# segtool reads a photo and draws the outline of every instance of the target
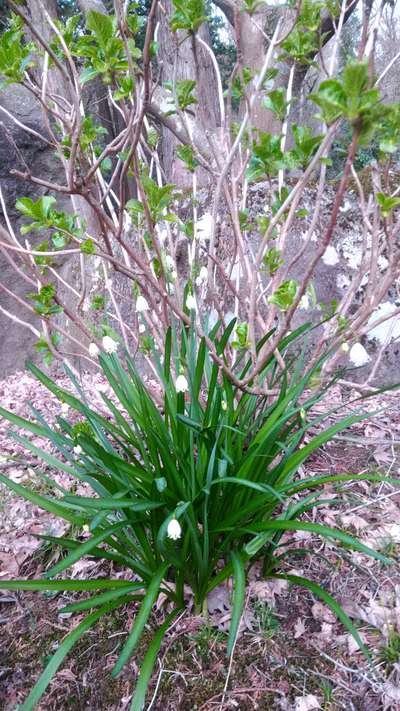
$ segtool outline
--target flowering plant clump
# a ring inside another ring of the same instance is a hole
[[[46,538],[66,551],[63,558],[47,569],[41,580],[0,581],[0,589],[87,593],[64,609],[79,615],[78,625],[63,640],[20,710],[33,709],[74,644],[105,614],[123,605],[136,606],[132,627],[120,648],[113,673],[117,675],[133,656],[159,595],[171,610],[148,646],[132,700],[132,710],[142,709],[152,669],[166,631],[185,604],[184,592],[189,590],[199,614],[212,590],[232,578],[232,613],[226,651],[232,655],[245,602],[246,579],[253,562],[262,560],[262,574],[303,585],[332,609],[366,652],[359,634],[337,602],[313,581],[290,573],[283,535],[301,530],[334,540],[385,563],[387,558],[338,529],[304,520],[304,514],[317,505],[324,485],[351,480],[348,474],[296,476],[300,466],[312,452],[364,415],[358,411],[329,425],[312,409],[338,377],[341,363],[367,368],[371,358],[364,339],[386,321],[389,342],[397,337],[398,303],[379,310],[399,282],[400,197],[393,181],[393,164],[400,145],[400,104],[386,102],[384,79],[397,60],[398,53],[375,75],[384,2],[377,9],[364,2],[361,30],[351,51],[340,52],[344,26],[359,3],[304,0],[283,3],[188,0],[112,3],[78,0],[83,14],[65,17],[65,4],[7,0],[12,11],[0,23],[0,79],[32,100],[45,118],[38,130],[0,106],[8,121],[48,150],[58,171],[40,175],[16,143],[19,166],[12,174],[41,191],[33,197],[18,197],[15,207],[22,219],[15,228],[0,188],[0,243],[11,269],[27,287],[22,296],[0,282],[0,287],[31,320],[3,305],[0,312],[35,335],[35,348],[49,366],[55,357],[64,365],[77,392],[73,395],[32,364],[31,370],[60,400],[60,414],[53,428],[39,412],[31,422],[1,408],[0,414],[33,438],[13,434],[33,454],[88,487],[86,496],[65,490],[46,476],[52,494],[44,496],[0,474],[0,482],[70,524],[69,538]],[[358,197],[353,203],[360,240],[360,257],[352,261],[351,280],[335,280],[344,255],[341,218],[352,180]],[[108,414],[91,406],[69,358],[103,371],[110,388],[99,392]],[[215,7],[224,13],[236,63],[218,62],[206,27]],[[68,568],[87,555],[110,561],[119,574],[109,579],[70,580]],[[333,145],[341,134],[346,137],[337,182],[330,185]],[[147,390],[138,371],[136,354],[158,380],[159,392]],[[369,146],[377,155],[367,168],[368,180],[357,173],[357,156]],[[321,266],[335,290],[324,303],[317,277]],[[383,346],[360,392],[367,391],[383,353]],[[50,440],[52,451],[38,449],[37,438]],[[379,475],[359,474],[358,479],[381,482]],[[301,89],[306,76],[315,89],[309,94]],[[148,12],[144,35],[139,6]]]
[[[235,318],[224,331],[219,321],[206,338],[198,339],[192,326],[168,332],[162,360],[154,349],[153,358],[162,387],[162,411],[146,389],[129,354],[119,359],[115,342],[106,341],[98,359],[115,397],[100,393],[110,415],[106,417],[90,406],[74,373],[66,367],[78,396],[62,389],[34,365],[28,366],[38,379],[62,401],[62,414],[51,428],[41,415],[31,422],[0,408],[0,414],[15,426],[51,441],[54,452],[40,451],[28,437],[10,433],[29,450],[51,465],[85,483],[92,495],[83,496],[62,491],[55,481],[53,495],[43,496],[0,474],[0,481],[20,495],[71,524],[70,538],[46,536],[49,542],[65,548],[65,556],[47,569],[41,580],[0,581],[0,590],[79,591],[87,595],[63,608],[67,612],[88,613],[63,640],[22,707],[26,711],[33,709],[74,643],[105,614],[122,605],[139,605],[132,625],[112,672],[116,676],[134,653],[160,592],[172,608],[151,642],[144,659],[130,709],[142,710],[147,688],[162,639],[175,617],[185,608],[185,591],[191,590],[196,611],[202,611],[211,590],[233,577],[232,612],[226,651],[232,655],[245,600],[246,577],[253,563],[262,559],[262,574],[305,586],[333,610],[368,655],[365,646],[353,624],[335,600],[313,581],[290,573],[289,548],[280,542],[285,532],[306,531],[343,544],[387,564],[388,558],[338,529],[304,520],[303,514],[318,505],[324,485],[356,479],[381,482],[385,478],[374,474],[343,474],[295,476],[309,455],[339,432],[365,416],[359,411],[322,429],[324,415],[313,414],[313,406],[323,398],[327,386],[318,385],[321,359],[302,376],[304,353],[294,364],[290,351],[312,326],[302,327],[288,336],[267,362],[260,381],[272,384],[262,396],[241,390],[223,373],[232,334],[236,331]],[[124,577],[72,580],[66,574],[71,565],[85,556],[103,557],[125,571]],[[249,357],[240,350],[232,367],[239,378],[250,366]],[[84,419],[72,427],[66,419],[70,411]],[[221,361],[221,369],[209,354],[210,346]]]

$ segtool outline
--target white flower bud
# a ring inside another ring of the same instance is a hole
[[[224,400],[222,400],[221,403],[221,407],[223,411],[226,411],[227,409],[227,402]]]
[[[109,336],[104,336],[102,340],[103,347],[106,353],[111,354],[117,352],[118,347],[118,343],[112,338]]]
[[[92,342],[89,346],[89,355],[92,357],[97,357],[99,353],[99,349],[96,343]]]
[[[178,520],[176,518],[172,518],[168,525],[167,530],[167,537],[173,540],[177,540],[181,537],[182,531],[181,527]]]
[[[138,329],[140,334],[142,334],[146,331],[146,327],[145,324],[139,324],[139,328]]]
[[[61,410],[62,414],[67,414],[69,410],[69,405],[67,403],[63,402],[61,405]]]
[[[348,343],[347,342],[343,342],[341,345],[341,347],[342,351],[347,352],[350,350],[350,347]]]
[[[322,257],[322,259],[323,263],[329,266],[335,266],[339,261],[339,256],[337,252],[337,251],[333,245],[328,245]]]
[[[206,266],[202,266],[200,270],[198,278],[200,282],[201,283],[205,283],[208,279],[208,270]]]
[[[364,347],[361,343],[355,343],[350,350],[350,361],[356,366],[360,367],[366,365],[370,361],[370,357]]]
[[[79,445],[75,445],[77,446],[74,446],[73,450],[76,455],[80,455],[82,452],[83,451],[81,446]]]
[[[175,268],[175,264],[174,260],[171,255],[166,255],[165,260],[166,265],[169,270],[174,270]]]
[[[186,307],[190,310],[196,310],[197,308],[197,304],[194,295],[190,294],[187,296],[186,303]]]
[[[136,303],[136,312],[140,313],[149,310],[149,305],[146,299],[141,295],[140,294],[137,298]]]
[[[188,382],[186,378],[183,374],[182,374],[177,377],[175,386],[176,390],[179,394],[179,392],[185,393],[184,392],[188,391]]]

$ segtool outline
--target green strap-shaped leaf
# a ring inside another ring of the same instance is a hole
[[[269,577],[287,580],[296,585],[299,585],[308,589],[321,599],[335,613],[339,620],[343,623],[355,640],[369,661],[373,661],[368,650],[350,619],[338,602],[328,593],[316,583],[305,577],[288,574],[274,574]]]
[[[95,509],[114,510],[127,508],[135,512],[147,511],[161,507],[163,504],[159,502],[144,499],[137,501],[133,499],[125,498],[120,499],[111,497],[103,497],[99,498],[89,497],[84,497],[73,495],[69,495],[65,497],[65,501],[81,506],[83,508]]]
[[[121,521],[98,533],[97,535],[90,538],[73,550],[64,558],[55,565],[46,573],[46,577],[53,577],[69,567],[89,553],[94,548],[115,532],[122,528],[124,526],[126,526],[126,521]]]
[[[79,515],[75,514],[72,510],[61,505],[51,498],[43,496],[32,491],[28,488],[17,483],[0,473],[0,483],[4,484],[10,489],[20,496],[42,509],[49,512],[74,524],[80,526],[87,520]]]
[[[376,559],[385,564],[389,564],[393,562],[387,557],[367,546],[355,538],[345,533],[339,529],[332,528],[327,526],[307,522],[279,519],[247,526],[248,531],[262,531],[266,533],[261,533],[246,545],[245,551],[248,555],[252,556],[256,554],[270,538],[270,532],[279,531],[294,530],[307,531],[324,537],[336,539],[367,555]]]
[[[146,694],[148,686],[154,667],[155,662],[164,637],[173,620],[179,612],[179,607],[169,614],[162,626],[156,632],[149,646],[143,661],[131,705],[129,711],[141,711],[144,707]]]
[[[0,580],[0,590],[23,590],[44,592],[47,591],[86,591],[106,589],[123,588],[131,584],[130,581],[117,579],[75,580],[68,579],[56,580]]]
[[[71,612],[75,612],[89,610],[102,605],[120,597],[128,597],[128,592],[129,593],[143,589],[143,583],[133,583],[122,588],[115,590],[108,591],[81,601],[76,603],[72,603],[59,610],[59,614]]]
[[[112,604],[104,606],[97,611],[89,615],[68,634],[60,645],[44,670],[27,698],[20,708],[20,711],[33,711],[44,693],[51,680],[69,652],[76,643],[86,631],[96,623],[98,619],[111,610],[117,608],[120,604],[119,600]]]
[[[163,565],[154,576],[149,584],[148,589],[129,635],[118,659],[112,671],[114,677],[118,675],[131,656],[136,646],[139,641],[158,595],[162,581],[168,568],[168,565]]]
[[[236,551],[232,551],[231,556],[233,568],[234,587],[233,594],[232,611],[227,648],[227,653],[229,657],[232,654],[234,647],[244,606],[245,596],[245,574],[243,562],[241,556]]]

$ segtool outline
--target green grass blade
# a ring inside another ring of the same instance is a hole
[[[232,606],[232,611],[227,648],[227,655],[230,656],[233,651],[243,611],[245,599],[245,572],[243,562],[241,556],[236,551],[232,551],[231,556],[233,568],[234,588]]]
[[[179,607],[169,614],[162,626],[156,632],[148,648],[141,667],[137,683],[130,708],[130,711],[141,711],[144,707],[146,694],[148,686],[161,645],[165,635],[173,620],[179,612]]]
[[[99,498],[89,497],[84,497],[73,495],[69,495],[65,497],[65,501],[81,506],[84,509],[115,510],[123,509],[127,508],[134,512],[141,512],[155,509],[161,507],[163,504],[159,502],[148,500],[135,501],[134,499],[124,498],[103,497]]]
[[[0,579],[0,590],[23,590],[44,592],[49,591],[86,591],[106,589],[123,588],[131,584],[129,581],[120,579],[70,580],[72,579],[54,580],[4,580]]]
[[[97,535],[90,538],[73,550],[64,558],[55,565],[48,571],[46,573],[46,577],[53,577],[66,569],[89,553],[94,548],[115,532],[125,526],[126,526],[126,521],[121,521],[98,533]]]
[[[126,594],[143,589],[143,583],[133,583],[119,589],[106,592],[75,603],[71,603],[59,610],[59,614],[64,613],[75,612],[89,610],[102,605],[120,597],[127,597],[128,600],[132,598]]]
[[[356,550],[380,561],[381,563],[388,564],[393,563],[390,559],[362,543],[358,540],[340,530],[319,524],[300,521],[278,519],[276,520],[268,521],[258,524],[248,526],[246,530],[253,531],[285,531],[289,530],[300,531],[306,531],[329,538],[333,538],[352,547]],[[270,537],[270,533],[262,533],[247,544],[245,548],[246,553],[252,556],[256,554],[263,546]]]
[[[372,661],[371,654],[363,642],[355,627],[348,616],[336,600],[322,588],[314,582],[304,577],[288,574],[273,574],[269,577],[287,580],[292,583],[306,588],[312,592],[324,602],[329,607],[348,630],[355,640],[369,661]]]
[[[152,608],[157,598],[162,581],[169,566],[164,564],[157,572],[152,579],[149,585],[142,604],[134,622],[133,627],[129,635],[118,659],[112,671],[114,677],[118,675],[131,656],[143,632],[144,628],[151,613]]]
[[[32,491],[28,488],[17,483],[0,473],[0,483],[2,483],[17,494],[40,508],[68,521],[78,526],[82,526],[88,518],[85,516],[75,514],[72,510],[61,505],[49,497],[43,496]]]
[[[334,475],[329,475],[313,477],[310,477],[297,482],[292,482],[282,487],[281,491],[289,497],[303,490],[318,487],[328,483],[341,482],[346,482],[350,481],[355,482],[359,481],[384,482],[398,487],[400,483],[399,480],[392,477],[388,477],[384,475],[372,474],[336,474]]]
[[[44,693],[51,680],[71,649],[87,630],[91,627],[108,611],[115,608],[120,604],[117,600],[112,606],[108,605],[89,615],[70,632],[64,639],[40,676],[25,702],[20,707],[20,711],[33,711]]]

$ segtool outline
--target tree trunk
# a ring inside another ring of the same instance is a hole
[[[221,123],[218,100],[218,88],[215,72],[210,55],[195,37],[188,36],[186,32],[180,31],[173,33],[170,28],[169,23],[172,13],[172,0],[166,0],[163,4],[164,11],[159,9],[158,15],[159,25],[157,37],[159,44],[158,59],[159,57],[161,83],[168,81],[192,79],[197,82],[194,94],[201,98],[201,103],[190,106],[187,115],[189,124],[193,124],[193,113],[205,136],[208,131],[211,135]],[[174,135],[164,125],[161,130],[161,150],[162,164],[168,181],[172,181],[180,187],[191,185],[191,176],[185,168],[182,162],[176,157],[175,150],[178,142]],[[207,24],[203,24],[197,34],[205,42],[210,46],[210,36]],[[201,170],[198,176],[200,183],[207,183],[207,174],[205,170]]]

